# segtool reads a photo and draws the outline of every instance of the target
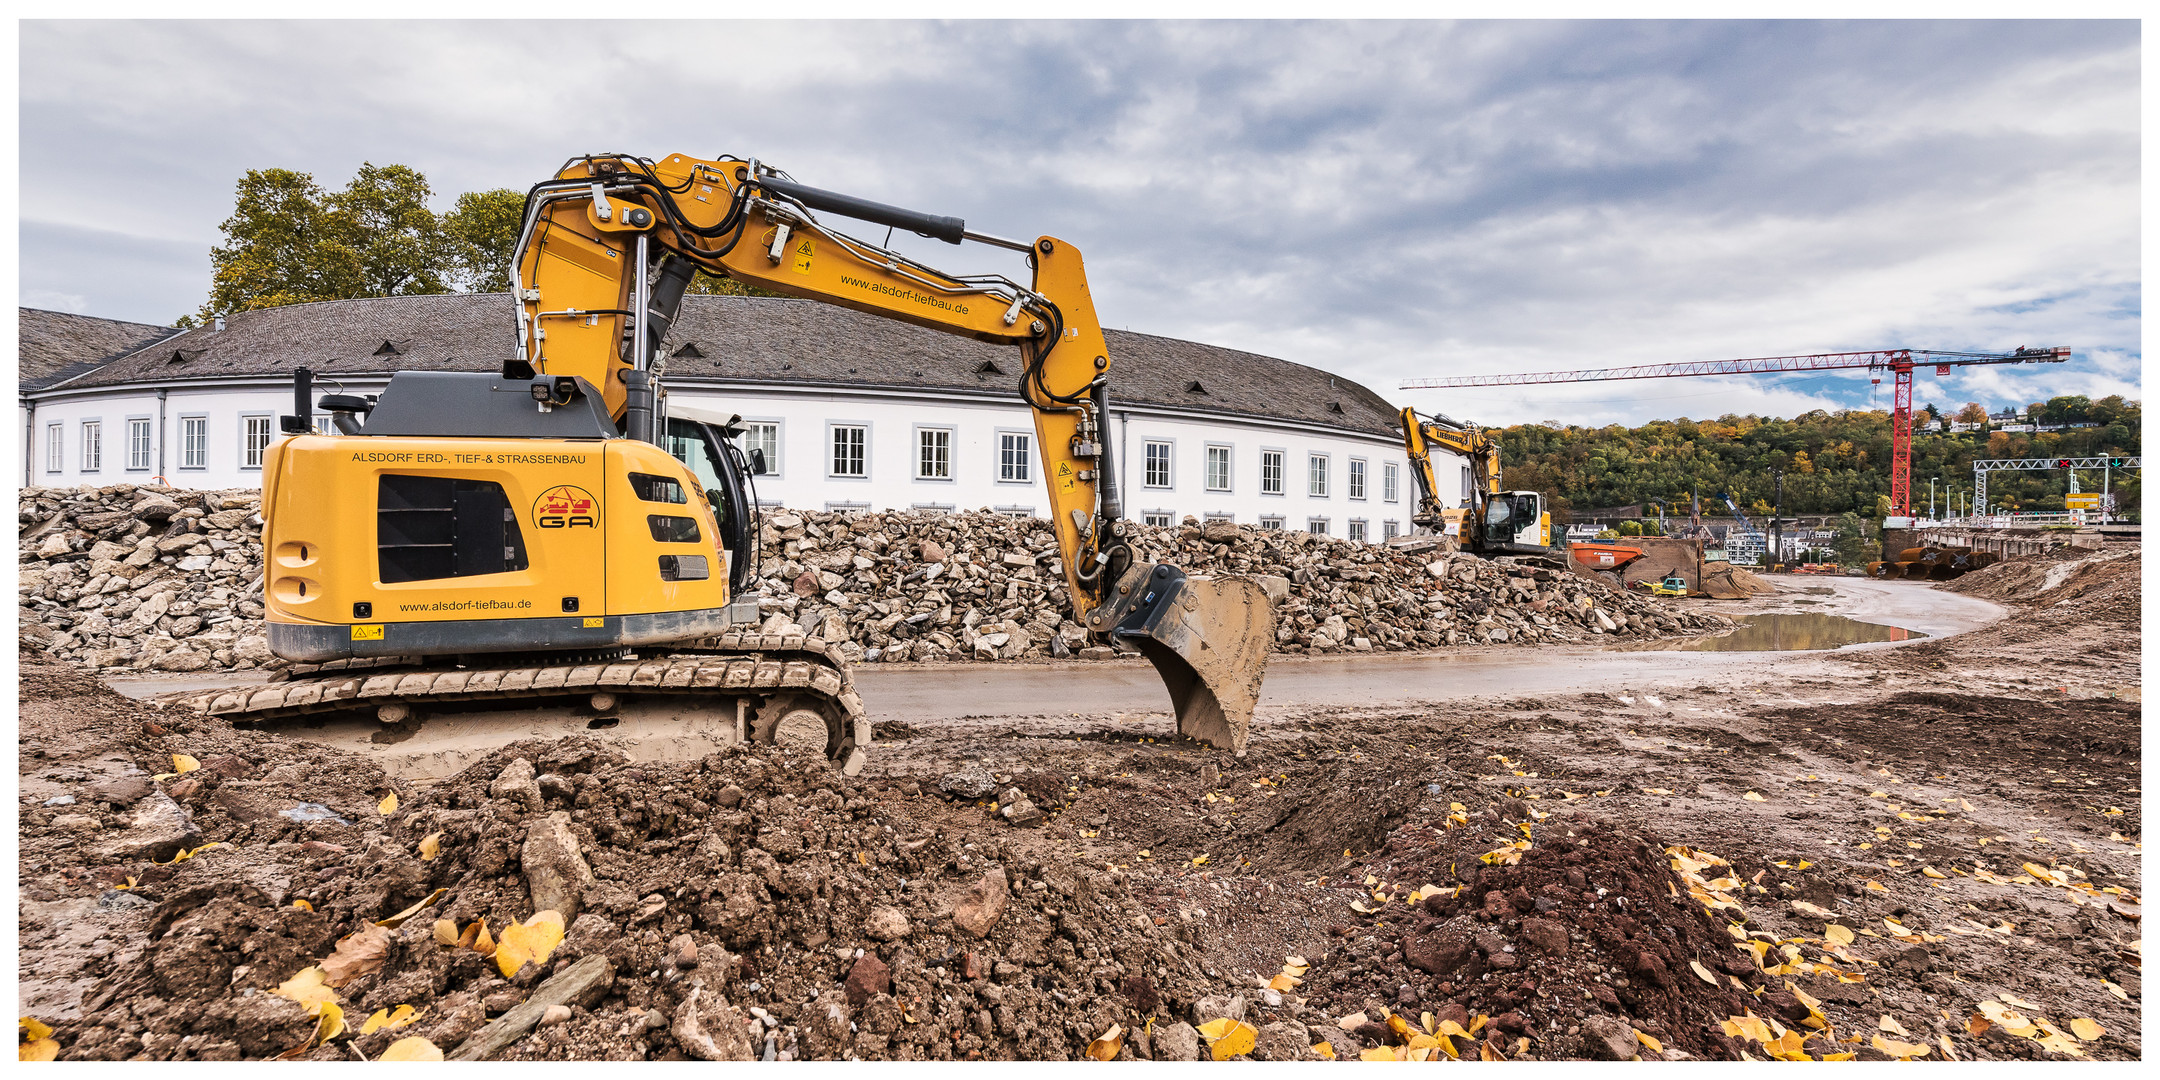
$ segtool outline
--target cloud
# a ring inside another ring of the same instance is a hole
[[[972,227],[1009,236],[1060,235],[1087,252],[1094,295],[1105,323],[1274,355],[1339,371],[1395,399],[1500,423],[1563,414],[1645,420],[1689,400],[1776,411],[1866,404],[1870,385],[1857,377],[1792,387],[1745,380],[1564,387],[1475,400],[1396,391],[1404,378],[1892,347],[1992,350],[2058,342],[2080,348],[2079,363],[2039,373],[1988,371],[1943,380],[1970,395],[2138,384],[2139,38],[2134,22],[959,22],[762,23],[25,22],[22,29],[23,288],[82,292],[100,314],[163,320],[200,302],[208,259],[131,260],[111,247],[55,250],[90,229],[208,249],[243,170],[281,164],[341,185],[362,160],[411,164],[431,177],[444,206],[460,190],[530,184],[579,151],[756,155],[815,185],[967,219]],[[1010,254],[902,238],[901,248],[954,271],[1025,274]],[[83,175],[145,178],[124,201],[80,198]],[[109,255],[111,288],[88,289],[84,267]]]

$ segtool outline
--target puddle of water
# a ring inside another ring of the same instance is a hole
[[[1625,651],[1787,651],[1828,650],[1861,643],[1914,640],[1929,636],[1918,631],[1861,621],[1838,615],[1806,613],[1802,614],[1762,614],[1747,616],[1745,623],[1731,631],[1707,637],[1634,643],[1615,647]]]

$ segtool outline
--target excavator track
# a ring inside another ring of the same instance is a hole
[[[418,657],[296,666],[267,684],[161,696],[162,705],[252,724],[333,712],[370,712],[387,725],[434,717],[451,723],[459,713],[567,704],[594,718],[636,710],[733,714],[735,741],[820,745],[835,767],[852,776],[862,768],[873,732],[838,650],[817,637],[749,632],[697,639],[668,647],[666,656],[591,662],[542,662],[494,667],[457,667],[445,658]]]

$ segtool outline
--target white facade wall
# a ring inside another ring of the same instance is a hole
[[[756,482],[761,504],[804,509],[984,509],[1040,517],[1050,508],[1030,410],[1019,401],[988,393],[674,385],[669,394],[674,403],[741,415],[747,424],[777,424],[777,458]],[[1225,516],[1245,525],[1273,524],[1347,539],[1358,521],[1370,542],[1408,533],[1417,491],[1400,444],[1392,439],[1313,427],[1138,406],[1119,407],[1113,399],[1109,440],[1117,461],[1127,518]],[[258,487],[261,471],[246,460],[248,418],[270,423],[292,407],[290,383],[266,378],[169,385],[161,409],[155,388],[125,387],[46,392],[26,411],[26,483],[41,486],[163,482],[182,488]],[[835,427],[864,428],[866,476],[837,475],[831,465]],[[948,477],[924,477],[918,464],[923,431],[945,432],[949,446]],[[1000,479],[1000,437],[1019,434],[1028,440],[1026,481]],[[1470,466],[1462,458],[1434,452],[1445,500],[1454,502]],[[146,461],[129,462],[127,423],[147,420],[152,434]],[[1146,447],[1152,442],[1168,448],[1166,483],[1150,484]],[[1265,453],[1282,455],[1282,492],[1263,491],[1261,471]],[[346,380],[340,385],[318,383],[318,392],[380,393],[382,380]],[[1209,484],[1209,448],[1228,452],[1228,486]],[[84,424],[96,424],[101,446],[95,469],[85,468]],[[60,428],[60,467],[49,468],[46,442],[52,425]],[[204,434],[199,464],[184,445],[192,419]],[[1316,456],[1325,463],[1325,494],[1315,494],[1310,481]],[[1363,497],[1352,496],[1351,463],[1363,464]]]

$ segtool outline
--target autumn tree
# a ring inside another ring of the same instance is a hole
[[[1955,420],[1961,423],[1974,424],[1982,424],[1987,421],[1988,415],[1985,407],[1976,402],[1968,402],[1962,406],[1955,416]]]

